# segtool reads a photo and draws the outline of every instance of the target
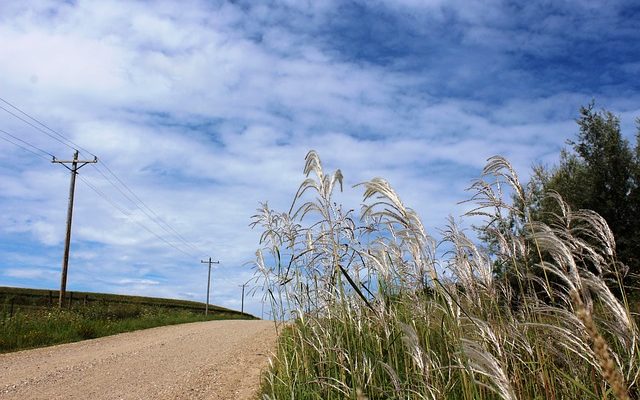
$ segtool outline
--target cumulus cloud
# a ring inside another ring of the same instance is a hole
[[[211,256],[222,260],[213,273],[213,302],[237,308],[241,284],[252,276],[246,262],[252,259],[259,234],[248,229],[249,219],[260,201],[269,200],[271,207],[286,210],[302,177],[303,158],[310,148],[318,150],[328,169],[342,168],[347,187],[378,175],[387,178],[408,203],[420,212],[431,232],[443,225],[448,214],[460,215],[466,187],[479,173],[488,156],[506,154],[525,178],[533,162],[553,163],[565,139],[572,135],[577,108],[594,98],[622,116],[625,134],[631,137],[640,99],[633,53],[640,44],[630,3],[558,2],[549,10],[536,3],[515,7],[496,1],[477,6],[455,1],[350,2],[278,1],[269,3],[210,1],[80,1],[65,3],[44,0],[33,2],[7,1],[0,8],[0,59],[12,61],[0,64],[0,97],[12,101],[82,147],[82,157],[99,156],[99,164],[82,168],[77,187],[69,284],[71,289],[204,299],[206,271],[199,259]],[[62,249],[69,171],[1,140],[0,151],[0,283],[55,288]],[[0,109],[0,127],[60,158],[70,158],[71,148]],[[350,189],[341,198],[357,208],[361,193]],[[258,297],[247,301],[249,311],[261,313]],[[25,253],[39,253],[38,259],[19,256]]]

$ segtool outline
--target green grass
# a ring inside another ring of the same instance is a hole
[[[483,178],[473,186],[478,207],[472,213],[486,218],[478,229],[497,244],[493,254],[481,248],[452,222],[444,232],[445,255],[437,256],[436,245],[426,233],[416,213],[404,205],[392,188],[380,178],[364,183],[364,205],[359,215],[333,201],[331,193],[343,177],[340,172],[324,175],[317,153],[308,154],[305,173],[316,177],[306,179],[297,192],[291,212],[281,214],[264,206],[254,218],[254,225],[264,230],[255,266],[281,327],[277,353],[263,379],[262,395],[266,399],[459,399],[464,400],[511,399],[639,399],[640,361],[640,334],[615,257],[615,243],[606,222],[597,214],[568,208],[559,197],[554,197],[562,211],[550,226],[528,220],[527,198],[509,164],[501,158],[491,159]],[[513,207],[502,197],[504,185],[511,185],[525,207]],[[504,215],[521,212],[527,225],[513,229]],[[299,205],[305,192],[312,200]]]
[[[74,292],[69,295],[62,310],[57,307],[57,291],[4,287],[0,287],[0,352],[5,352],[89,339],[124,332],[160,326],[209,320],[232,319],[253,319],[253,316],[224,308],[210,305],[208,317],[204,315],[205,304],[196,302],[168,299],[93,293]]]

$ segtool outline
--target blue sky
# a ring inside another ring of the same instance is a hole
[[[206,284],[206,270],[199,260],[211,256],[223,262],[213,270],[213,302],[238,309],[241,283],[248,281],[259,234],[248,227],[253,212],[265,199],[276,209],[286,210],[301,180],[305,153],[317,149],[327,169],[342,168],[347,187],[379,175],[389,180],[407,204],[418,210],[428,228],[435,236],[449,214],[458,217],[465,209],[456,203],[468,197],[464,190],[479,175],[486,159],[495,154],[505,155],[525,179],[534,163],[554,164],[565,140],[574,136],[579,107],[593,100],[620,116],[624,134],[632,140],[640,110],[640,6],[634,1],[596,1],[466,2],[454,0],[398,1],[104,1],[2,1],[0,14],[0,95],[100,158],[98,167],[85,166],[78,182],[68,289],[174,297],[203,300]],[[0,139],[0,285],[57,288],[59,281],[69,172]],[[0,128],[60,158],[70,158],[72,150],[0,109]],[[137,196],[195,248],[153,222],[105,178],[111,176],[103,164],[116,174]],[[358,207],[361,192],[350,188],[340,198],[351,207]],[[248,310],[260,314],[259,297],[247,300]],[[85,181],[103,193],[96,194]]]

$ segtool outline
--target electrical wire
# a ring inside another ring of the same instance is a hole
[[[85,178],[81,175],[77,174],[78,178],[97,194],[105,201],[120,212],[127,217],[131,217],[131,213],[126,210],[122,208],[110,198],[103,192],[92,184]]]
[[[128,212],[119,206],[103,192],[92,184],[82,176],[78,174],[78,178],[100,197],[117,210],[130,219],[168,245],[186,255],[189,257],[195,256],[186,252],[171,243],[160,236],[138,221],[134,220]],[[20,142],[52,157],[53,155],[28,142],[21,139],[1,129],[0,128],[0,133],[7,135]],[[0,138],[22,149],[48,161],[49,161],[46,157],[1,135]]]
[[[172,226],[165,221],[143,201],[137,196],[133,190],[122,181],[107,165],[102,159],[100,165],[128,192],[132,195],[134,199],[129,196],[103,172],[94,164],[91,165],[119,192],[148,218],[170,235],[174,235],[187,247],[196,252],[203,253],[202,250],[188,241]],[[97,158],[95,154],[89,151],[71,140],[63,134],[53,129],[38,119],[32,116],[0,96],[0,101],[15,110],[19,113],[40,126],[34,124],[21,117],[15,113],[0,105],[1,109],[37,130],[73,150],[77,149]],[[18,145],[4,138],[3,139],[18,146]],[[40,149],[27,143],[29,145],[41,151]],[[14,139],[19,139],[11,135]],[[52,157],[48,152],[44,152]],[[154,235],[158,236],[155,232]]]
[[[83,176],[79,176],[80,180],[85,184],[92,190],[100,197],[130,220],[134,222],[141,227],[169,246],[185,255],[190,258],[195,258],[193,254],[188,253],[182,249],[176,246],[159,235],[140,222],[132,218],[130,213],[128,213],[124,210],[116,205],[116,203],[114,202],[100,190],[90,183]]]
[[[31,143],[12,134],[4,130],[0,129],[0,133],[4,134],[16,140],[25,145],[30,147],[35,150],[52,158],[54,157],[52,154],[36,146]],[[40,157],[44,157],[40,154],[36,154]],[[34,151],[25,149],[26,150],[33,153],[33,152]],[[24,149],[24,147],[20,146],[20,147]],[[14,143],[12,142],[10,141],[10,143]]]
[[[189,249],[198,253],[202,253],[202,251],[190,243],[172,227],[164,221],[138,197],[118,176],[114,174],[102,160],[101,166],[105,168],[117,182],[131,194],[131,197],[123,190],[96,165],[98,164],[92,164],[95,170],[112,186],[137,209],[141,211],[144,215],[170,235],[174,235]],[[148,210],[146,210],[139,205],[141,204]],[[158,220],[164,223],[164,225],[157,221]],[[150,214],[151,212],[155,217]]]
[[[9,139],[3,136],[0,136],[0,139],[5,140],[5,141],[14,145],[20,148],[25,151],[30,153],[40,158],[42,158],[48,161],[49,161],[47,158],[40,154],[35,152],[32,150],[17,143],[16,143]]]
[[[73,150],[75,150],[75,148],[64,141],[53,135],[49,133],[43,129],[32,123],[23,118],[0,105],[0,109],[4,110],[4,111],[37,130],[43,133],[53,139]]]
[[[129,201],[146,216],[163,230],[170,235],[175,235],[181,242],[192,250],[199,253],[203,253],[200,249],[186,240],[179,232],[166,222],[141,199],[103,162],[101,165],[130,195],[129,195],[111,180],[96,164],[92,164],[93,168],[101,175]]]
[[[0,101],[4,103],[12,108],[32,121],[36,123],[50,132],[56,135],[61,139],[55,137],[49,133],[18,116],[13,113],[0,105],[1,109],[17,118],[31,126],[50,137],[60,142],[66,146],[74,150],[76,149],[81,150],[85,152],[94,157],[98,157],[96,155],[83,148],[77,144],[72,141],[65,135],[55,130],[42,122],[38,119],[32,116],[10,102],[0,96]],[[67,142],[68,143],[64,143],[63,140]],[[67,144],[70,143],[71,145]]]

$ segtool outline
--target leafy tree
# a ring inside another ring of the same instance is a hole
[[[592,103],[580,109],[580,116],[577,121],[579,131],[575,141],[567,141],[571,148],[562,150],[559,165],[549,170],[540,169],[536,170],[533,177],[534,184],[529,186],[537,188],[542,194],[552,191],[558,192],[573,209],[590,209],[604,217],[615,236],[617,257],[634,274],[640,273],[640,169],[640,118],[638,124],[635,149],[631,148],[629,142],[621,135],[619,118],[607,110],[597,111]],[[533,206],[532,218],[544,221],[556,210],[558,204],[550,200],[539,199]]]

